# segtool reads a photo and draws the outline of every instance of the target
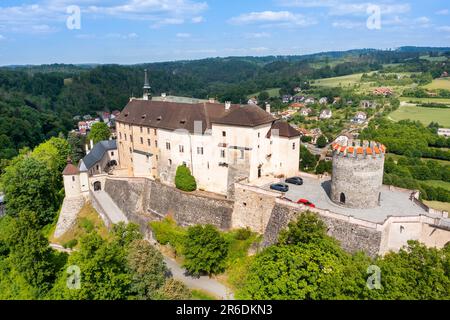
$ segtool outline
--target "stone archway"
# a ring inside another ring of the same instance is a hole
[[[93,185],[94,187],[94,191],[100,191],[101,189],[101,183],[100,181],[96,181],[96,183],[95,181]]]

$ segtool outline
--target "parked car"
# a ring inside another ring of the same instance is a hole
[[[289,186],[283,183],[275,183],[277,184],[273,184],[270,186],[270,190],[271,189],[283,192],[288,192],[289,190]]]
[[[284,181],[287,183],[288,183],[296,185],[303,185],[303,179],[300,177],[290,177],[292,178],[288,178]]]
[[[300,199],[296,202],[299,204],[302,204],[306,206],[308,206],[312,208],[315,208],[315,205],[309,201],[305,199]]]

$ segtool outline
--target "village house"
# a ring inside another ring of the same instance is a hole
[[[327,104],[328,103],[328,99],[325,97],[323,97],[319,99],[319,104]]]
[[[317,139],[321,136],[322,136],[322,132],[320,128],[315,128],[311,130],[309,136],[313,137],[312,138],[311,142],[312,144],[316,144],[317,143]]]
[[[293,102],[297,103],[301,103],[305,101],[305,97],[303,96],[294,96],[293,98]]]
[[[363,100],[361,101],[360,102],[360,107],[363,108],[368,109],[372,108],[376,108],[377,104],[378,103],[371,101],[367,100]]]
[[[323,109],[320,113],[319,118],[322,119],[330,119],[332,117],[332,113],[331,109],[327,108],[328,109]]]
[[[3,193],[0,193],[0,217],[4,215],[5,211],[5,200],[4,200],[5,198]]]
[[[334,105],[340,102],[341,98],[339,97],[334,97],[333,101],[333,105]]]
[[[283,176],[293,175],[298,171],[300,140],[300,133],[285,121],[276,119],[268,112],[255,105],[236,105],[229,102],[223,103],[202,102],[198,103],[184,103],[153,100],[146,89],[142,99],[132,98],[116,120],[119,166],[131,177],[146,177],[159,180],[167,185],[174,185],[175,172],[178,166],[185,165],[189,168],[196,179],[198,188],[225,195],[236,181],[244,178],[252,181],[266,175]]]
[[[373,90],[373,94],[376,95],[388,96],[393,95],[393,90],[389,88],[385,87],[379,87],[381,88],[376,88]]]
[[[364,123],[367,119],[367,114],[364,112],[360,111],[356,113],[352,121],[356,123],[360,124]]]
[[[312,111],[312,109],[307,107],[303,107],[300,111],[300,113],[299,111],[300,115],[307,117]]]
[[[252,97],[254,98],[250,98],[247,102],[248,105],[258,105],[258,99],[257,101],[256,97]]]
[[[312,97],[308,97],[310,98],[306,98],[304,102],[306,104],[313,104],[315,103],[315,99]]]
[[[445,78],[450,76],[449,75],[448,72],[444,71],[441,76],[441,78]]]
[[[292,95],[283,95],[282,98],[282,102],[284,103],[288,103],[292,101],[293,99]]]
[[[292,110],[298,110],[304,107],[305,105],[301,103],[293,103],[288,107]]]
[[[301,87],[296,87],[292,90],[296,93],[298,93],[302,91]]]
[[[438,131],[438,135],[446,137],[450,137],[450,128],[439,128]]]

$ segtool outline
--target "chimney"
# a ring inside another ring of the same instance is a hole
[[[91,138],[90,143],[90,149],[92,150],[94,146],[93,140]]]
[[[226,101],[225,104],[225,110],[229,110],[231,107],[231,101]]]
[[[215,103],[215,99],[213,98],[209,98],[209,103],[213,103],[211,104]]]
[[[88,144],[85,145],[86,155],[88,155],[90,151],[89,146]]]
[[[266,111],[267,113],[271,114],[271,107],[269,103],[266,103],[266,107],[265,105]]]
[[[144,84],[143,91],[143,100],[150,100],[151,98],[150,92],[151,86],[150,88],[148,77],[148,73],[147,69],[144,70],[145,74]]]

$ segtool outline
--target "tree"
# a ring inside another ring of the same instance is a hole
[[[93,140],[94,145],[95,144],[101,141],[107,140],[111,137],[111,132],[106,123],[102,122],[99,122],[92,125],[88,138],[89,140]]]
[[[162,286],[158,292],[159,296],[159,299],[166,300],[188,300],[192,298],[192,294],[190,290],[186,286],[183,282],[171,278],[167,279],[163,286]]]
[[[16,216],[22,211],[29,211],[37,213],[38,219],[38,224],[41,226],[52,222],[59,207],[59,200],[58,189],[55,189],[54,180],[54,176],[48,166],[32,157],[21,155],[16,158],[5,170],[2,180],[2,184],[7,201],[6,206],[8,214]]]
[[[83,158],[85,153],[84,150],[84,145],[85,143],[83,137],[75,132],[69,132],[67,139],[68,144],[69,144],[71,149],[71,153],[70,156],[73,162],[73,163],[77,163]]]
[[[195,179],[192,175],[189,168],[184,165],[182,165],[177,168],[175,179],[175,182],[176,188],[185,191],[189,192],[194,191],[198,188],[197,187]]]
[[[225,267],[225,262],[228,252],[228,244],[226,240],[214,226],[210,225],[198,225],[188,228],[184,251],[185,261],[184,266],[189,273],[196,275],[203,273],[212,274],[216,274],[222,272]]]
[[[326,147],[327,143],[328,143],[327,138],[323,135],[321,135],[317,140],[316,144],[318,148],[322,148]]]
[[[267,91],[263,91],[259,94],[258,99],[258,101],[261,103],[263,103],[269,99],[270,97],[269,93]]]
[[[316,166],[317,162],[317,157],[310,152],[304,145],[301,145],[300,150],[300,158],[301,160],[300,165],[300,169],[303,170],[307,170]]]
[[[323,221],[316,214],[309,211],[300,214],[296,221],[291,221],[288,225],[287,229],[280,232],[278,243],[285,245],[287,245],[316,242],[324,239],[329,237],[326,234],[327,227]]]
[[[168,270],[163,259],[162,254],[145,240],[135,240],[130,245],[127,257],[128,265],[133,275],[133,278],[131,291],[135,294],[137,299],[142,300],[158,298],[160,293],[159,289],[164,285],[166,276]],[[170,288],[162,289],[163,291]]]

